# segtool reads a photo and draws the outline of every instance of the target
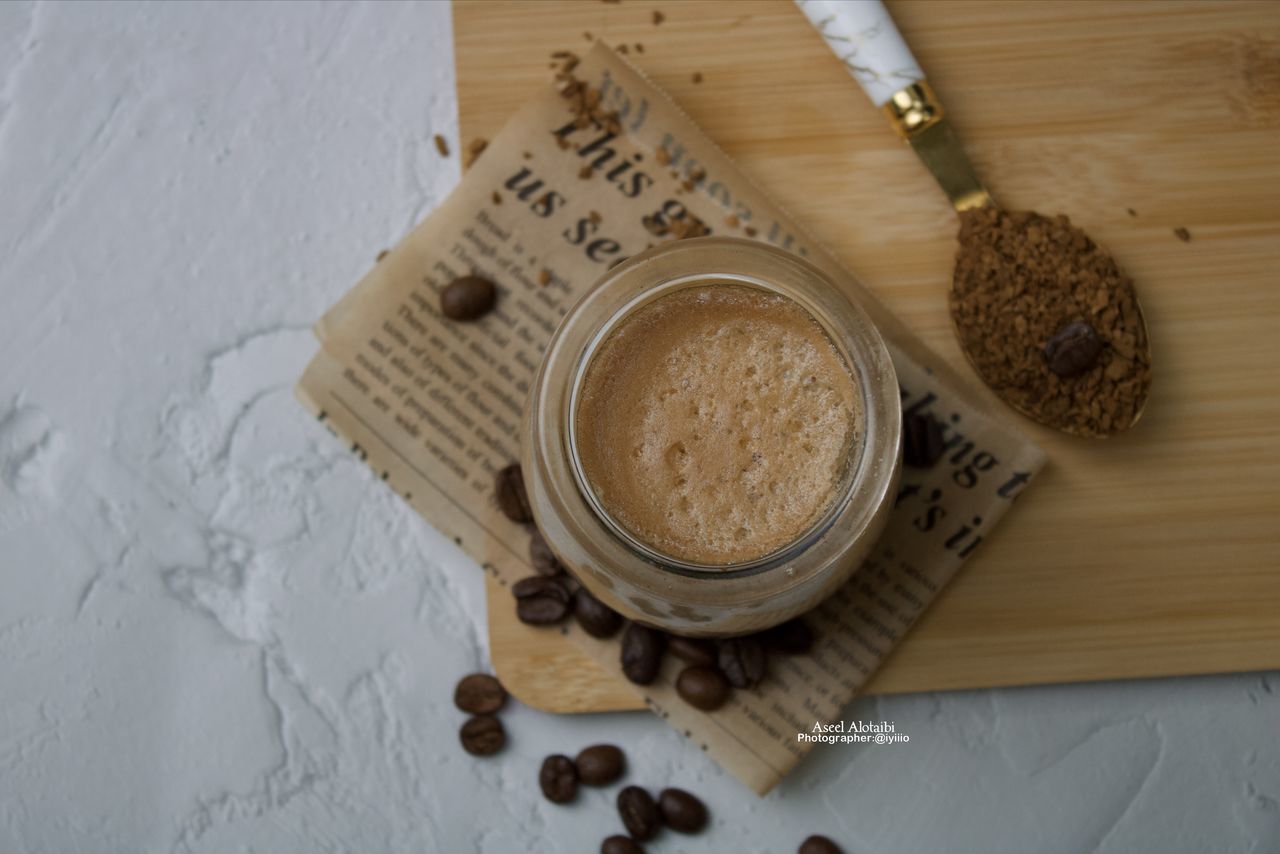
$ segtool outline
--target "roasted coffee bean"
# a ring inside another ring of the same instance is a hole
[[[668,638],[668,651],[675,656],[692,665],[709,666],[715,666],[717,658],[715,644],[707,640],[682,637],[673,635]]]
[[[455,689],[454,702],[459,709],[470,714],[493,714],[503,707],[507,698],[507,692],[498,680],[493,676],[481,673],[475,673],[464,677],[459,681]]]
[[[730,684],[736,688],[753,688],[758,685],[765,675],[766,663],[764,648],[757,636],[746,636],[737,638],[720,639],[718,646],[718,666]]]
[[[514,522],[521,523],[533,522],[533,518],[520,466],[516,463],[499,470],[495,479],[495,492],[498,505],[505,516]]]
[[[621,835],[614,835],[605,839],[601,845],[600,854],[644,854],[644,850],[639,844],[629,837]]]
[[[497,293],[496,286],[490,281],[476,275],[467,275],[456,279],[442,290],[440,296],[440,311],[446,318],[457,321],[469,321],[478,319],[491,311],[496,301]]]
[[[1063,326],[1046,344],[1043,351],[1047,365],[1052,372],[1063,378],[1070,378],[1089,370],[1095,363],[1105,344],[1093,326],[1086,322],[1076,321]]]
[[[613,745],[603,744],[588,747],[579,752],[575,761],[579,779],[584,785],[597,786],[609,785],[621,778],[626,769],[625,755],[621,749]]]
[[[529,549],[530,561],[535,571],[544,576],[555,576],[565,572],[564,568],[539,531],[534,529]]]
[[[511,586],[512,595],[518,599],[544,595],[554,596],[565,600],[569,598],[568,588],[559,577],[549,577],[537,575],[525,577]]]
[[[574,615],[579,625],[589,634],[597,638],[608,638],[614,635],[622,625],[622,617],[598,600],[584,587],[580,587],[574,595]]]
[[[623,823],[631,837],[637,841],[643,842],[652,839],[660,829],[662,819],[658,806],[650,794],[643,788],[636,786],[628,786],[621,791],[617,798],[617,807]]]
[[[936,464],[945,451],[943,435],[943,424],[931,414],[919,412],[904,416],[902,425],[904,465],[915,468],[930,468]]]
[[[561,621],[570,613],[571,599],[566,586],[561,583],[559,579],[542,576],[530,576],[512,585],[512,593],[516,600],[517,618],[529,625],[546,625]]]
[[[463,747],[468,753],[478,756],[487,756],[498,752],[505,745],[506,739],[504,727],[498,719],[489,715],[478,715],[466,720],[460,731],[460,739]]]
[[[698,666],[690,666],[681,671],[676,682],[676,689],[680,697],[691,706],[704,711],[713,711],[723,706],[730,697],[732,689],[724,674],[714,667]]]
[[[567,756],[556,754],[545,758],[539,771],[539,784],[542,792],[547,799],[555,803],[562,804],[572,801],[576,795],[578,782],[578,773],[574,762]]]
[[[635,684],[646,685],[652,682],[659,672],[665,645],[665,635],[658,631],[632,622],[623,633],[621,648],[621,662],[624,675]]]
[[[820,835],[812,835],[803,841],[798,850],[798,854],[842,854],[842,849],[835,843],[827,837]]]
[[[795,618],[771,628],[763,633],[762,638],[767,647],[787,655],[803,655],[810,651],[814,642],[814,636],[812,631],[804,620]]]
[[[669,827],[681,833],[694,834],[701,832],[708,823],[708,810],[701,800],[687,791],[675,788],[668,788],[661,791],[658,801],[659,809],[664,823]]]

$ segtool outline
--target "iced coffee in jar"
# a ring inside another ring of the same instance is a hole
[[[535,518],[552,550],[595,596],[628,618],[684,635],[738,635],[766,628],[814,607],[855,572],[885,524],[898,476],[901,438],[898,386],[885,345],[867,316],[813,266],[788,253],[754,242],[719,237],[676,242],[638,255],[609,272],[566,316],[549,346],[527,403],[523,472]]]

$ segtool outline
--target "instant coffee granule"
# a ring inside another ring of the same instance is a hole
[[[1013,406],[1044,422],[1078,435],[1105,436],[1126,429],[1140,412],[1150,389],[1151,371],[1146,333],[1131,280],[1123,274],[1114,260],[1063,216],[1049,218],[1036,213],[984,208],[962,212],[950,309],[963,347],[983,380]]]

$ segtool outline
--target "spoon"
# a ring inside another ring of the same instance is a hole
[[[982,208],[996,209],[996,203],[982,183],[951,128],[943,108],[881,0],[796,0],[798,6],[853,76],[873,104],[885,113],[894,129],[909,144],[948,197],[957,214]],[[961,348],[974,370],[1013,408],[1032,419],[1068,433],[1101,438],[1131,428],[1141,416],[1148,398],[1150,368],[1149,338],[1143,313],[1135,295],[1133,301],[1137,324],[1137,364],[1147,366],[1145,379],[1136,386],[1140,397],[1132,408],[1131,417],[1103,428],[1066,422],[1033,410],[991,381],[961,333],[953,301],[951,317]]]

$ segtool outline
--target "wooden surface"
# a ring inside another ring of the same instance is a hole
[[[1050,454],[1050,465],[872,683],[872,691],[891,692],[1280,668],[1280,135],[1280,14],[1275,3],[973,3],[952,1],[890,5],[990,189],[1004,206],[1067,213],[1113,253],[1137,282],[1154,342],[1154,392],[1142,424],[1129,436],[1104,442],[1074,440],[1022,423]],[[789,2],[486,2],[455,4],[455,44],[463,141],[492,134],[546,76],[549,51],[586,46],[583,30],[631,46],[630,56],[756,179],[825,243],[936,350],[963,366],[944,307],[957,225],[940,191]],[[517,624],[507,593],[490,596],[492,656],[499,675],[516,696],[534,706],[563,712],[636,707],[635,698],[554,633]],[[1174,238],[1179,226],[1190,229],[1191,243]],[[659,27],[650,20],[655,8],[667,17]]]

